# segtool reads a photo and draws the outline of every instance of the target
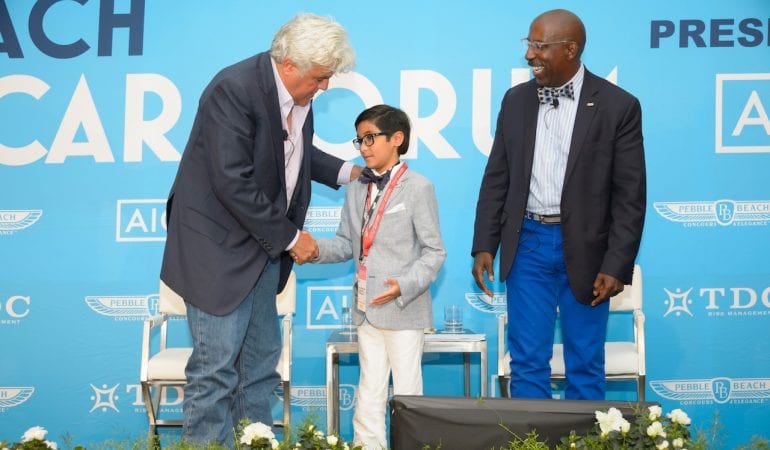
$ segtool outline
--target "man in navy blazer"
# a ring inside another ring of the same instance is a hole
[[[473,275],[478,287],[491,296],[483,277],[494,280],[493,258],[500,247],[500,276],[507,282],[508,346],[511,356],[511,397],[551,398],[550,369],[557,306],[560,316],[567,374],[566,398],[603,399],[605,394],[604,349],[610,298],[630,283],[642,233],[646,204],[646,183],[640,103],[634,96],[587,71],[580,59],[586,41],[584,25],[576,15],[563,9],[544,12],[531,23],[528,37],[524,39],[527,59],[535,79],[512,88],[505,94],[498,119],[495,137],[478,198],[472,253],[474,257]]]
[[[352,68],[355,57],[343,27],[330,19],[303,13],[285,24],[275,35],[270,52],[261,53],[220,71],[202,93],[195,121],[167,203],[168,234],[161,272],[162,281],[185,300],[194,349],[185,371],[183,438],[196,443],[216,442],[232,446],[234,429],[242,419],[273,425],[269,399],[280,380],[275,370],[280,354],[280,335],[274,298],[287,281],[294,259],[305,260],[315,251],[315,240],[302,230],[310,197],[310,178],[333,187],[357,177],[361,169],[314,148],[311,100],[319,89],[326,89],[332,74]]]

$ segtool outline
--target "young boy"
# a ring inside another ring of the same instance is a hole
[[[395,395],[422,395],[422,381],[421,362],[425,328],[432,328],[432,308],[429,286],[435,280],[446,255],[440,233],[436,199],[433,186],[427,179],[411,170],[398,158],[409,150],[410,121],[403,111],[387,105],[378,105],[363,111],[355,121],[357,136],[353,141],[367,165],[359,179],[360,183],[352,183],[348,188],[339,226],[335,238],[318,240],[319,256],[312,262],[335,263],[355,258],[357,262],[354,288],[353,323],[357,326],[361,374],[354,420],[354,441],[370,450],[387,448],[385,428],[385,411],[389,378],[392,370]]]

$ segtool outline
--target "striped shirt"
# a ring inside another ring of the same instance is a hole
[[[531,212],[545,215],[560,214],[560,203],[570,146],[584,75],[584,68],[582,64],[572,80],[574,91],[574,99],[559,96],[559,108],[549,104],[540,104],[538,114],[532,174],[527,205],[527,210]]]

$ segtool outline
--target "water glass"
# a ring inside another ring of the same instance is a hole
[[[444,332],[449,333],[463,333],[463,312],[460,305],[447,305],[444,309]]]

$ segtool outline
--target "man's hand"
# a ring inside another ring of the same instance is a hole
[[[488,278],[490,282],[494,282],[495,277],[494,276],[493,262],[494,258],[492,254],[488,252],[481,251],[474,254],[474,263],[472,271],[472,274],[477,285],[485,294],[491,297],[494,296],[492,292],[486,285],[484,281],[484,272],[488,273]]]
[[[396,279],[385,279],[384,284],[390,285],[390,288],[371,300],[371,304],[375,306],[380,306],[385,304],[397,298],[401,295],[400,287]]]
[[[609,298],[618,294],[624,290],[624,285],[622,281],[610,275],[599,273],[596,278],[593,284],[593,294],[595,297],[591,303],[591,306],[595,306],[605,301],[609,300]]]
[[[319,256],[319,249],[317,243],[310,233],[306,231],[302,231],[295,245],[289,251],[289,253],[296,263],[300,265],[308,261],[311,261]]]
[[[358,179],[363,169],[361,166],[355,165],[354,165],[351,170],[350,177],[350,182],[354,181]]]

